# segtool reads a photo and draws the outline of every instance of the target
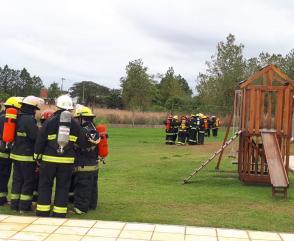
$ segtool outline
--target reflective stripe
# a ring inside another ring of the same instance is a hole
[[[5,192],[0,192],[0,198],[5,197],[7,197],[7,193]]]
[[[5,118],[9,118],[16,119],[17,117],[17,115],[13,114],[7,114],[9,113],[5,114]]]
[[[11,193],[11,199],[19,199],[20,198],[20,194],[15,194]]]
[[[43,155],[42,158],[43,161],[51,162],[60,163],[74,163],[75,158],[73,157],[63,157],[53,156]]]
[[[33,196],[38,196],[38,192],[37,191],[33,191]]]
[[[43,205],[37,204],[37,206],[36,210],[39,211],[50,211],[50,205]]]
[[[38,160],[42,159],[42,154],[38,154],[34,153],[34,159],[38,159]]]
[[[75,171],[81,171],[79,172],[88,171],[95,171],[99,169],[99,166],[97,165],[93,166],[87,166],[81,167],[83,166],[77,166],[75,169]]]
[[[31,156],[17,155],[12,153],[11,152],[10,157],[11,159],[19,161],[30,162],[34,162],[33,157],[34,156]]]
[[[9,154],[7,153],[0,152],[0,157],[3,158],[9,158]]]
[[[47,139],[49,140],[53,140],[56,139],[56,134],[50,134],[52,135],[48,135]]]
[[[69,141],[76,142],[78,137],[73,135],[69,135]]]
[[[69,192],[69,196],[74,196],[74,192]]]
[[[67,213],[67,207],[62,207],[54,206],[53,208],[53,212],[58,213],[63,213],[61,214],[66,213]]]
[[[33,200],[32,199],[32,195],[27,195],[21,194],[20,196],[20,200],[27,201]]]
[[[17,136],[22,137],[26,137],[27,135],[27,133],[25,132],[17,132],[17,134],[16,132]]]

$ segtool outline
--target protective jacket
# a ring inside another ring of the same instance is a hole
[[[1,112],[0,115],[0,158],[9,158],[10,149],[6,149],[5,147],[5,143],[2,140],[3,130],[5,119],[5,112]]]

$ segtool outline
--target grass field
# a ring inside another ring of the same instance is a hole
[[[275,231],[294,231],[294,191],[290,186],[288,200],[271,197],[271,186],[247,186],[240,183],[236,170],[237,166],[231,164],[227,157],[223,160],[220,173],[214,170],[216,160],[211,163],[193,179],[192,184],[182,185],[182,181],[200,162],[206,158],[220,146],[223,138],[223,130],[218,138],[208,137],[204,146],[164,146],[164,133],[162,129],[113,128],[109,129],[110,155],[106,165],[101,165],[99,184],[100,201],[98,209],[82,216],[74,216],[79,218],[109,220],[114,220],[192,225]],[[1,213],[12,213],[7,208],[0,208]],[[294,175],[290,173],[290,184],[294,182]]]

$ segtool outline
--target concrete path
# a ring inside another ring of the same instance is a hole
[[[230,229],[195,227],[189,226],[167,225],[153,224],[137,223],[115,222],[111,221],[81,220],[68,219],[46,218],[0,215],[0,240],[14,240],[39,241],[43,240],[50,241],[101,241],[161,241],[294,241],[294,234],[286,233],[265,232]]]

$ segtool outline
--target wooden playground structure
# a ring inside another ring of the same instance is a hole
[[[246,184],[267,184],[272,185],[272,194],[281,193],[287,198],[287,189],[289,185],[288,175],[289,163],[290,142],[292,127],[292,112],[293,92],[294,82],[275,65],[268,65],[260,70],[244,81],[239,84],[239,88],[235,93],[234,109],[229,126],[228,127],[222,147],[196,169],[192,173],[184,182],[185,184],[219,154],[220,156],[216,168],[218,170],[224,149],[239,136],[238,161],[238,171],[240,180]],[[238,127],[231,139],[227,140],[233,118],[238,123]]]

